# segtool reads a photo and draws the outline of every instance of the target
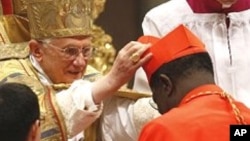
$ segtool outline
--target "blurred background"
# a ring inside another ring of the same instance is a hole
[[[98,45],[103,47],[99,51],[95,56],[96,56],[92,63],[94,67],[101,71],[105,73],[109,70],[112,65],[114,57],[122,47],[130,41],[136,40],[143,34],[141,25],[144,17],[147,12],[154,7],[169,0],[106,0],[104,7],[104,12],[100,13],[98,17],[95,21],[95,24],[103,29],[105,33],[111,37],[111,39],[106,37],[102,34],[97,34],[96,40]],[[128,88],[132,88],[134,79],[133,79],[127,84]],[[110,42],[113,50],[104,43]],[[97,30],[97,33],[101,33],[101,32]]]
[[[162,3],[168,1],[166,0],[106,0],[104,10],[99,16],[95,22],[95,24],[103,28],[107,34],[109,34],[112,38],[112,42],[116,50],[117,51],[130,41],[135,40],[140,36],[142,35],[142,31],[141,24],[144,16],[148,10]]]

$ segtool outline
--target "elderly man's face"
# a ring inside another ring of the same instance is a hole
[[[42,68],[47,75],[53,83],[72,83],[74,80],[79,79],[83,76],[87,66],[88,61],[92,53],[91,41],[91,37],[86,37],[84,38],[66,38],[54,39],[50,40],[52,41],[39,43],[41,45],[40,50],[41,48],[42,55],[41,57],[37,59]]]

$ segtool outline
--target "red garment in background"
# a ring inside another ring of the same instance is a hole
[[[1,0],[3,10],[3,14],[5,15],[9,14],[13,14],[13,9],[12,0]]]
[[[229,8],[227,8],[223,9],[221,4],[216,0],[187,0],[187,1],[192,9],[195,13],[224,13],[233,12],[237,12],[249,9],[250,7],[250,1],[248,0],[239,0]]]

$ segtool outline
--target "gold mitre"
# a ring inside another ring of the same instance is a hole
[[[91,35],[92,31],[92,13],[91,15],[93,0],[29,0],[27,4],[27,13],[30,24],[31,38],[38,39],[65,37],[80,36]]]

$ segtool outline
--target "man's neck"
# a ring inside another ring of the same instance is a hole
[[[195,13],[224,13],[226,14],[232,12],[238,12],[243,11],[249,9],[250,9],[250,1],[248,0],[239,0],[235,3],[230,6],[232,7],[227,8],[223,8],[222,4],[221,4],[216,0],[187,0],[187,1],[191,8]]]
[[[177,93],[179,93],[183,96],[184,96],[189,92],[194,89],[200,86],[208,84],[215,84],[214,78],[212,74],[204,71],[198,71],[194,72],[188,76],[184,79],[178,81],[177,83],[177,87],[181,89],[176,90],[179,92]]]

